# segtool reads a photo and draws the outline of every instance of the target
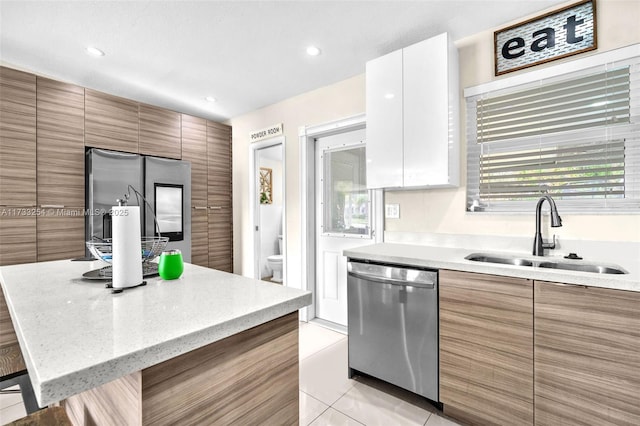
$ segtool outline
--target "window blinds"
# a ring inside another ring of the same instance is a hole
[[[475,211],[530,211],[541,195],[550,194],[562,210],[571,212],[640,211],[640,57],[614,64],[609,64],[537,82],[474,96],[467,98],[467,209]]]

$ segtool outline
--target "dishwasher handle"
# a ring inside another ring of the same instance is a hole
[[[360,263],[356,262],[348,262],[347,267],[348,271],[348,275],[364,279],[370,281],[395,285],[434,289],[437,282],[437,272],[412,269],[399,267]]]

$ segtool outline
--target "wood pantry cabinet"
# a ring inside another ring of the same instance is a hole
[[[640,292],[633,292],[536,281],[534,294],[535,326],[535,424],[540,425],[640,425]]]
[[[228,272],[233,272],[233,222],[232,199],[232,177],[231,168],[232,160],[231,137],[231,127],[218,123],[207,121],[208,191],[209,267]]]
[[[37,261],[58,260],[83,256],[85,252],[83,211],[85,203],[84,196],[85,173],[84,166],[84,88],[37,76],[37,198],[39,210],[37,217]]]
[[[191,204],[192,208],[191,215],[192,224],[191,243],[191,263],[207,267],[209,266],[208,217],[208,211],[207,204],[208,200],[207,179],[207,125],[205,119],[182,114],[182,159],[191,163]]]
[[[367,159],[367,188],[380,188],[420,187],[433,186],[442,187],[459,185],[459,146],[458,123],[459,95],[457,50],[448,35],[445,33],[370,61],[366,65]]]
[[[34,213],[36,205],[36,76],[4,67],[0,67],[0,242],[0,265],[16,264],[36,261],[36,218]]]
[[[440,270],[440,400],[444,405],[445,413],[472,424],[529,425],[533,423],[533,290],[531,280],[490,275]]]

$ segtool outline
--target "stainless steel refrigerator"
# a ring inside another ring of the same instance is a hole
[[[85,202],[89,213],[85,217],[85,239],[89,242],[93,237],[104,238],[111,238],[111,219],[110,210],[112,206],[117,205],[117,200],[124,198],[125,194],[130,194],[129,205],[140,205],[141,217],[141,228],[143,236],[157,236],[156,227],[151,209],[153,209],[161,235],[169,237],[168,249],[180,249],[186,262],[191,262],[191,166],[189,162],[177,160],[131,154],[92,148],[86,152],[86,169]],[[147,207],[142,200],[138,201],[134,192],[129,190],[129,185],[142,194],[148,203]]]

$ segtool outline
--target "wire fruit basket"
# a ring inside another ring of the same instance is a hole
[[[169,240],[169,237],[141,237],[141,246],[142,250],[141,255],[141,260],[143,263],[151,261],[161,254],[164,250]],[[86,246],[93,255],[95,257],[108,263],[112,263],[112,239],[98,239],[86,242]]]

